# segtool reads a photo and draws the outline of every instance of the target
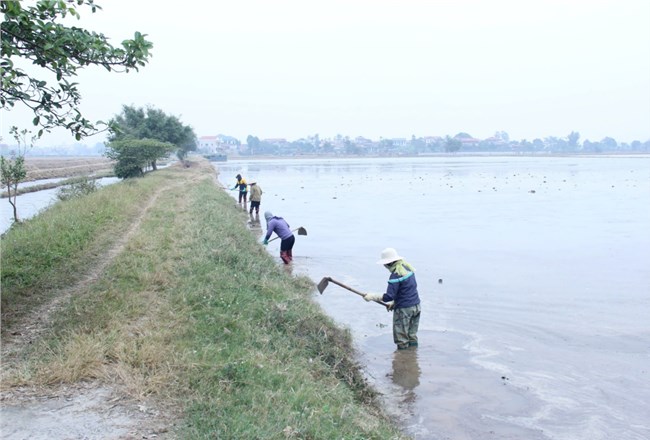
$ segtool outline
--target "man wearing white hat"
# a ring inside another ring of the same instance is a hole
[[[263,193],[261,188],[255,180],[251,180],[249,185],[250,197],[251,204],[249,214],[253,214],[254,209],[257,215],[259,214],[259,210],[261,202],[261,197]]]
[[[381,254],[381,259],[376,263],[383,265],[390,273],[387,290],[385,294],[366,294],[363,298],[367,301],[374,301],[393,302],[393,338],[399,350],[418,346],[417,334],[420,316],[420,301],[413,267],[400,256],[394,248],[385,248]]]

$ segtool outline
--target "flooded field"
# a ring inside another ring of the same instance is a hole
[[[309,235],[296,237],[293,271],[318,281],[327,275],[362,292],[383,292],[389,272],[375,263],[383,247],[395,247],[416,269],[422,305],[419,349],[397,352],[392,342],[391,315],[383,308],[333,284],[314,299],[341,325],[351,330],[370,381],[383,393],[386,406],[415,439],[613,439],[638,440],[650,438],[650,264],[650,157],[488,157],[278,160],[232,161],[214,164],[225,187],[233,187],[237,172],[263,188],[260,218],[267,209],[287,220],[292,228],[305,227]],[[279,239],[269,244],[267,249],[279,261]]]

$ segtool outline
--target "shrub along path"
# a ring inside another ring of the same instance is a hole
[[[80,200],[62,202],[10,232],[2,240],[2,416],[0,421],[3,434],[35,438],[140,438],[154,434],[159,438],[347,438],[400,438],[399,432],[384,419],[354,360],[349,334],[335,326],[310,299],[315,287],[309,279],[292,277],[280,268],[245,227],[245,215],[217,185],[213,169],[207,161],[197,161],[188,168],[173,166],[138,179],[109,186]]]

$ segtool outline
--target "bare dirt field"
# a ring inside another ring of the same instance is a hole
[[[90,175],[101,172],[112,170],[114,163],[112,160],[102,156],[72,157],[31,157],[27,156],[25,160],[25,166],[27,170],[27,176],[26,181],[64,177],[70,177],[86,175]]]

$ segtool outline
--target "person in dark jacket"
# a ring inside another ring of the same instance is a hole
[[[417,335],[419,324],[421,308],[414,268],[408,263],[392,248],[385,248],[381,254],[381,259],[376,263],[383,265],[390,273],[386,294],[366,294],[363,298],[367,301],[374,301],[393,302],[391,308],[394,312],[393,319],[393,337],[398,349],[404,349],[418,346],[418,339]]]
[[[288,224],[282,217],[274,216],[270,211],[266,211],[264,215],[267,223],[267,232],[263,242],[264,245],[267,245],[272,234],[274,231],[281,240],[280,252],[280,256],[285,265],[292,262],[292,251],[295,241],[295,237]]]
[[[248,186],[245,179],[240,175],[242,174],[237,174],[236,177],[237,181],[235,185],[231,190],[234,190],[239,189],[239,195],[238,200],[239,204],[242,204],[242,199],[245,206],[247,202],[247,186]]]

